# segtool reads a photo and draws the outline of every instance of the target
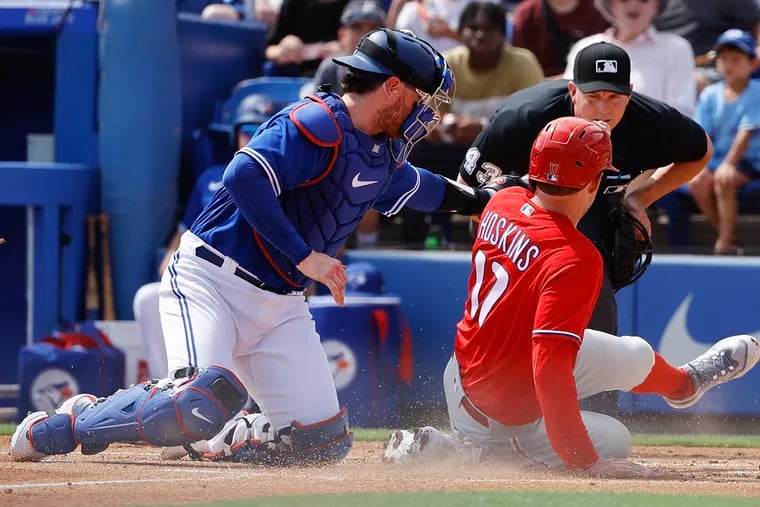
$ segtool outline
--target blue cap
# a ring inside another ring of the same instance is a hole
[[[370,262],[359,262],[349,263],[346,267],[346,275],[348,279],[346,286],[346,294],[353,295],[379,295],[385,293],[385,283],[382,275]]]
[[[343,11],[340,20],[341,26],[346,26],[361,23],[371,23],[375,24],[379,27],[385,25],[386,12],[380,5],[373,0],[351,0],[346,6]]]
[[[728,46],[734,47],[739,50],[745,53],[754,59],[756,56],[756,40],[750,33],[739,29],[729,29],[720,35],[715,44],[713,49],[717,51],[722,48]]]

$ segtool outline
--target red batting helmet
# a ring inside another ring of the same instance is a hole
[[[529,176],[530,180],[568,188],[580,189],[589,183],[601,172],[605,170],[619,172],[612,165],[612,149],[609,131],[601,126],[578,117],[561,117],[550,122],[542,129],[534,142],[531,153]]]

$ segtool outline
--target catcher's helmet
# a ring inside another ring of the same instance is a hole
[[[336,63],[355,71],[398,77],[417,91],[421,99],[418,105],[407,118],[401,127],[403,144],[394,146],[394,159],[399,163],[404,161],[414,145],[432,131],[440,119],[438,112],[441,103],[450,103],[455,93],[455,84],[454,75],[442,55],[427,42],[417,37],[409,31],[400,31],[387,28],[371,31],[361,39],[352,55],[333,58]]]
[[[582,188],[590,182],[601,172],[605,170],[619,172],[612,166],[611,157],[612,148],[609,131],[601,126],[578,117],[561,117],[550,122],[541,130],[533,144],[530,159],[529,179],[534,182],[541,182],[557,186],[578,189]]]
[[[261,124],[270,118],[275,111],[275,105],[273,101],[269,96],[261,94],[252,94],[245,97],[236,108],[233,120],[233,127],[237,127],[243,124]]]

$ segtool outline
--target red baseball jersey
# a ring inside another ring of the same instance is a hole
[[[577,423],[580,419],[572,368],[601,287],[603,264],[600,254],[590,241],[578,231],[567,217],[541,208],[529,201],[532,194],[525,189],[514,187],[497,192],[483,211],[472,253],[472,270],[469,280],[469,298],[466,303],[464,317],[457,326],[455,350],[465,391],[471,402],[487,416],[505,425],[520,425],[528,423],[544,415],[535,381],[541,367],[554,361],[570,372],[542,372],[552,379],[562,379],[567,385],[556,386],[542,401],[561,399],[575,392],[576,399],[562,401],[576,407]],[[540,343],[561,345],[550,349],[539,349]],[[546,356],[546,350],[564,357]]]

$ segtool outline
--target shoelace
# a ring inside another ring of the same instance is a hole
[[[719,379],[720,378],[735,370],[739,363],[731,358],[731,356],[724,350],[715,355],[709,356],[697,361],[690,363],[702,386]]]

